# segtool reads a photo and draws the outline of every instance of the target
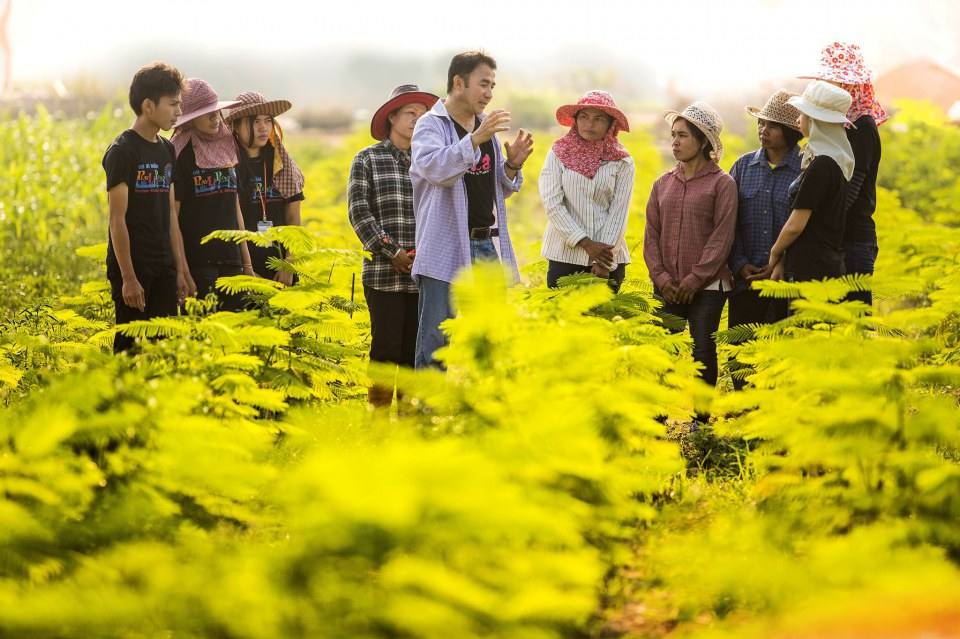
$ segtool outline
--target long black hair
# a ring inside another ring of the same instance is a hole
[[[250,196],[250,185],[254,177],[251,159],[248,155],[246,149],[254,147],[254,122],[258,115],[250,115],[232,121],[232,132],[238,151],[238,161],[237,172],[238,186],[242,197]],[[262,148],[259,157],[267,165],[266,180],[263,189],[269,189],[272,183],[272,159],[275,151],[272,141],[268,140],[267,144]],[[246,142],[240,139],[240,123],[246,121],[248,129]],[[276,126],[271,115],[271,123]]]

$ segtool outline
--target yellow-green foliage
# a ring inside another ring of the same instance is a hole
[[[0,353],[0,637],[313,637],[532,638],[595,636],[811,637],[946,636],[958,633],[960,593],[960,433],[957,407],[960,348],[960,231],[937,222],[956,209],[925,199],[921,172],[900,183],[896,159],[909,155],[916,126],[945,141],[955,133],[918,111],[905,114],[906,132],[884,125],[884,188],[877,194],[881,250],[877,275],[821,284],[763,284],[769,294],[794,298],[795,316],[775,326],[741,328],[720,333],[724,382],[718,392],[696,382],[689,338],[661,327],[642,263],[643,211],[651,183],[668,166],[643,130],[622,137],[638,165],[627,240],[633,257],[626,285],[616,297],[590,276],[571,277],[560,290],[546,290],[539,243],[545,221],[535,182],[553,134],[541,133],[525,171],[526,185],[508,205],[526,283],[509,289],[497,269],[478,269],[454,285],[458,317],[448,323],[447,373],[397,371],[365,362],[369,329],[359,281],[360,247],[346,220],[345,183],[351,155],[372,140],[360,132],[332,147],[290,140],[307,176],[304,229],[274,228],[269,236],[221,231],[208,241],[282,241],[297,257],[273,266],[298,273],[301,283],[289,289],[248,277],[223,278],[222,289],[249,293],[251,308],[243,313],[216,313],[208,300],[191,301],[183,316],[128,325],[122,330],[141,339],[137,355],[112,357],[111,301],[92,259],[103,261],[105,220],[98,162],[117,121],[54,122],[44,115],[1,125],[4,139],[43,130],[56,157],[26,156],[17,172],[32,174],[42,160],[70,174],[70,200],[84,206],[66,210],[62,191],[38,201],[50,227],[41,238],[62,280],[25,281],[20,298],[6,297]],[[369,380],[396,382],[404,400],[395,413],[371,413],[363,401]],[[870,285],[877,294],[876,315],[858,303],[836,303],[847,291]],[[17,253],[3,283],[22,281],[32,259]],[[0,227],[4,250],[25,233],[6,218]],[[683,426],[696,413],[712,413],[713,422],[694,433]],[[732,374],[751,382],[742,394],[725,390]],[[4,210],[23,196],[5,179]],[[730,150],[749,150],[748,141],[729,138]],[[79,241],[102,244],[75,253]]]

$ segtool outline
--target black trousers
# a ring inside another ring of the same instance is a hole
[[[718,373],[717,351],[714,334],[718,330],[727,293],[715,290],[702,290],[695,294],[691,303],[687,304],[672,303],[664,301],[659,313],[666,313],[687,321],[693,342],[693,359],[704,366],[699,375],[708,384],[712,386],[716,384]],[[654,294],[663,301],[661,293],[657,289]],[[675,332],[683,331],[678,327],[669,327]]]
[[[767,324],[776,322],[786,318],[789,314],[789,300],[766,297],[761,297],[758,290],[745,289],[733,293],[730,298],[728,313],[728,326],[733,327],[746,324]],[[736,390],[740,390],[746,385],[745,380],[733,376],[733,385]]]
[[[591,273],[591,267],[587,266],[548,260],[547,282],[548,288],[557,288],[559,278],[579,273]],[[610,277],[608,282],[613,291],[617,293],[625,277],[625,270],[626,264],[619,264],[616,269],[610,272]]]
[[[759,323],[763,324],[772,323],[785,319],[788,315],[788,300],[760,296],[758,291],[750,289],[734,292],[730,297],[728,313],[728,325],[731,327],[746,324],[752,324]]]
[[[861,242],[844,242],[845,266],[847,274],[873,274],[876,259],[878,255],[878,246],[875,237],[871,241]],[[862,301],[868,305],[872,305],[872,290],[850,292],[845,299],[849,301]]]
[[[369,311],[371,324],[371,346],[370,361],[393,363],[413,369],[415,357],[418,326],[418,303],[419,297],[417,293],[390,292],[380,291],[364,285],[364,294]]]
[[[211,292],[216,294],[219,300],[218,309],[228,311],[244,310],[245,302],[242,294],[228,294],[215,288],[216,280],[220,277],[243,275],[243,269],[240,265],[220,264],[202,264],[200,265],[189,265],[190,272],[197,288],[197,297],[202,299]]]
[[[177,314],[177,285],[176,272],[173,267],[159,267],[151,269],[142,269],[136,273],[138,281],[144,290],[145,306],[143,311],[125,304],[122,294],[122,277],[119,272],[108,271],[108,279],[111,285],[111,293],[115,306],[115,323],[119,325],[140,320],[146,320],[156,317],[173,316]],[[114,354],[129,350],[134,346],[134,338],[117,333],[114,340]]]

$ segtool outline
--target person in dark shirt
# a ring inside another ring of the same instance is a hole
[[[876,228],[873,216],[876,209],[876,185],[881,157],[881,143],[878,127],[888,119],[888,115],[875,97],[871,71],[866,65],[860,46],[835,41],[822,50],[819,70],[807,77],[823,80],[840,87],[851,94],[852,101],[846,118],[853,123],[846,126],[846,132],[855,157],[855,168],[847,189],[846,200],[846,225],[843,244],[846,270],[848,274],[873,274],[878,251]],[[872,291],[851,292],[846,299],[861,301],[872,306]]]
[[[179,301],[196,292],[189,273],[183,266],[183,248],[178,226],[172,212],[170,190],[175,164],[174,150],[170,142],[158,135],[159,131],[172,129],[181,112],[182,75],[177,69],[162,63],[155,63],[138,69],[130,86],[129,102],[137,117],[132,127],[119,135],[106,151],[101,164],[105,170],[109,209],[109,231],[106,263],[115,309],[116,324],[176,314]],[[114,353],[130,350],[134,343],[133,339],[117,333],[114,340]]]
[[[801,164],[802,173],[789,188],[791,212],[770,252],[767,268],[755,278],[791,279],[795,281],[809,281],[842,276],[845,272],[842,243],[845,225],[845,198],[847,184],[854,171],[853,153],[843,128],[851,99],[849,92],[822,81],[812,81],[802,95],[791,98],[787,101],[801,112],[798,123],[802,132],[808,139]]]
[[[257,92],[243,92],[236,96],[237,106],[224,112],[224,119],[232,129],[238,152],[238,188],[245,229],[263,232],[272,227],[301,224],[300,207],[303,200],[304,175],[284,147],[282,130],[274,118],[290,109],[292,104],[286,100],[266,101],[263,95]],[[288,272],[272,270],[268,265],[268,258],[290,259],[291,255],[278,245],[266,248],[250,243],[248,247],[254,272],[260,276],[274,279],[288,286],[294,284],[294,275]]]
[[[236,145],[229,129],[223,120],[219,110],[237,105],[236,101],[220,102],[215,91],[203,80],[193,78],[186,82],[183,98],[185,113],[178,119],[172,141],[177,153],[177,164],[174,181],[175,206],[183,239],[185,260],[201,297],[214,292],[217,278],[243,274],[255,276],[246,242],[239,244],[219,240],[201,241],[215,230],[244,230],[244,223],[238,197]],[[226,310],[240,310],[243,306],[242,296],[220,292],[219,308]]]

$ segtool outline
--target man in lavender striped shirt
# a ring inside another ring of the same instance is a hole
[[[438,102],[418,120],[412,139],[411,177],[416,221],[416,254],[412,274],[419,287],[419,325],[416,348],[415,368],[439,366],[433,357],[434,351],[446,344],[446,337],[438,326],[453,315],[449,286],[461,270],[477,260],[500,260],[517,280],[519,275],[507,225],[505,198],[519,190],[522,183],[521,167],[532,150],[532,136],[521,129],[512,143],[505,143],[505,155],[495,134],[509,129],[510,114],[499,109],[485,115],[484,110],[494,95],[496,63],[491,57],[477,51],[455,55],[448,70],[447,99]]]

